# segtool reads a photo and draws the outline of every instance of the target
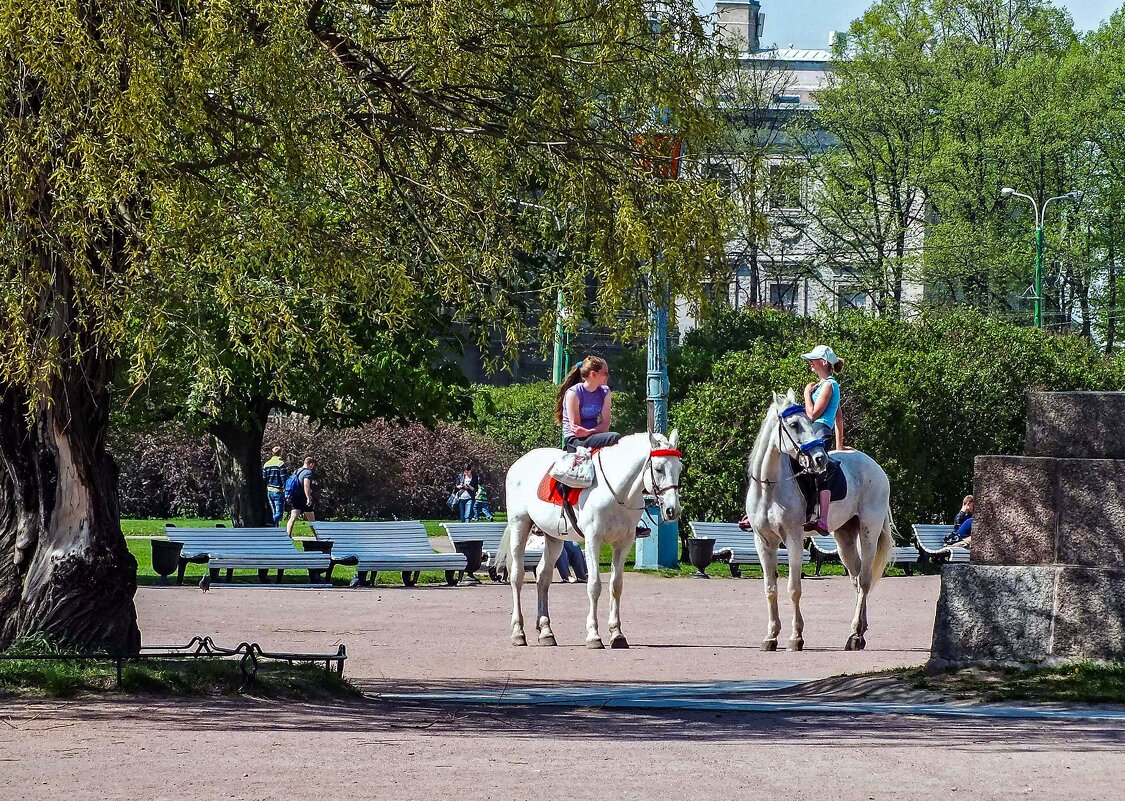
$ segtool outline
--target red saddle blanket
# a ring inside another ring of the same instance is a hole
[[[569,487],[561,484],[548,473],[546,473],[540,483],[538,489],[539,500],[556,505],[562,506],[564,498],[568,501],[571,506],[577,506],[582,489]]]

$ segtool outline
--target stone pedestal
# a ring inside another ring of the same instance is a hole
[[[931,656],[955,664],[987,662],[1031,664],[1061,660],[1125,660],[1125,393],[1033,393],[1029,398],[1027,457],[983,456],[975,459],[975,509],[970,565],[947,565],[943,571]]]

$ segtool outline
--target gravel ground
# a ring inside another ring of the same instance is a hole
[[[520,799],[572,795],[595,799],[744,798],[748,792],[795,799],[970,798],[1118,798],[1125,775],[1125,731],[1103,724],[845,715],[630,712],[591,709],[462,707],[370,702],[295,704],[242,698],[190,700],[98,698],[68,702],[0,701],[0,799],[232,798],[263,799],[375,797],[408,801],[450,795],[470,799]],[[589,651],[582,646],[585,595],[581,587],[556,585],[552,591],[559,648],[508,646],[509,593],[497,586],[346,591],[142,589],[137,598],[146,644],[183,641],[194,634],[212,634],[223,644],[255,639],[265,647],[327,649],[341,641],[349,647],[347,675],[368,689],[598,683],[816,678],[925,662],[939,580],[935,577],[886,579],[873,596],[867,652],[843,653],[851,611],[851,586],[841,578],[805,581],[806,652],[762,654],[757,648],[765,624],[760,582],[671,580],[631,574],[625,581],[625,630],[634,647],[627,651]]]

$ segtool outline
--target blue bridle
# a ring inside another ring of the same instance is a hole
[[[805,408],[802,404],[794,403],[779,413],[779,417],[782,421],[799,414],[805,414]],[[799,444],[794,440],[793,444],[797,446],[799,452],[804,453],[808,453],[818,447],[825,447],[823,440],[815,440],[809,443]]]

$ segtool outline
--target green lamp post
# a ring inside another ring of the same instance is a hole
[[[1063,195],[1050,197],[1040,207],[1037,202],[1032,196],[1018,192],[1010,187],[1006,187],[1001,190],[1001,198],[1019,197],[1028,201],[1032,204],[1035,217],[1035,239],[1036,247],[1034,281],[1034,309],[1035,325],[1038,329],[1043,327],[1043,301],[1042,282],[1044,243],[1044,221],[1047,208],[1053,201],[1071,200],[1076,202],[1081,200],[1083,196],[1082,191],[1072,191]]]

